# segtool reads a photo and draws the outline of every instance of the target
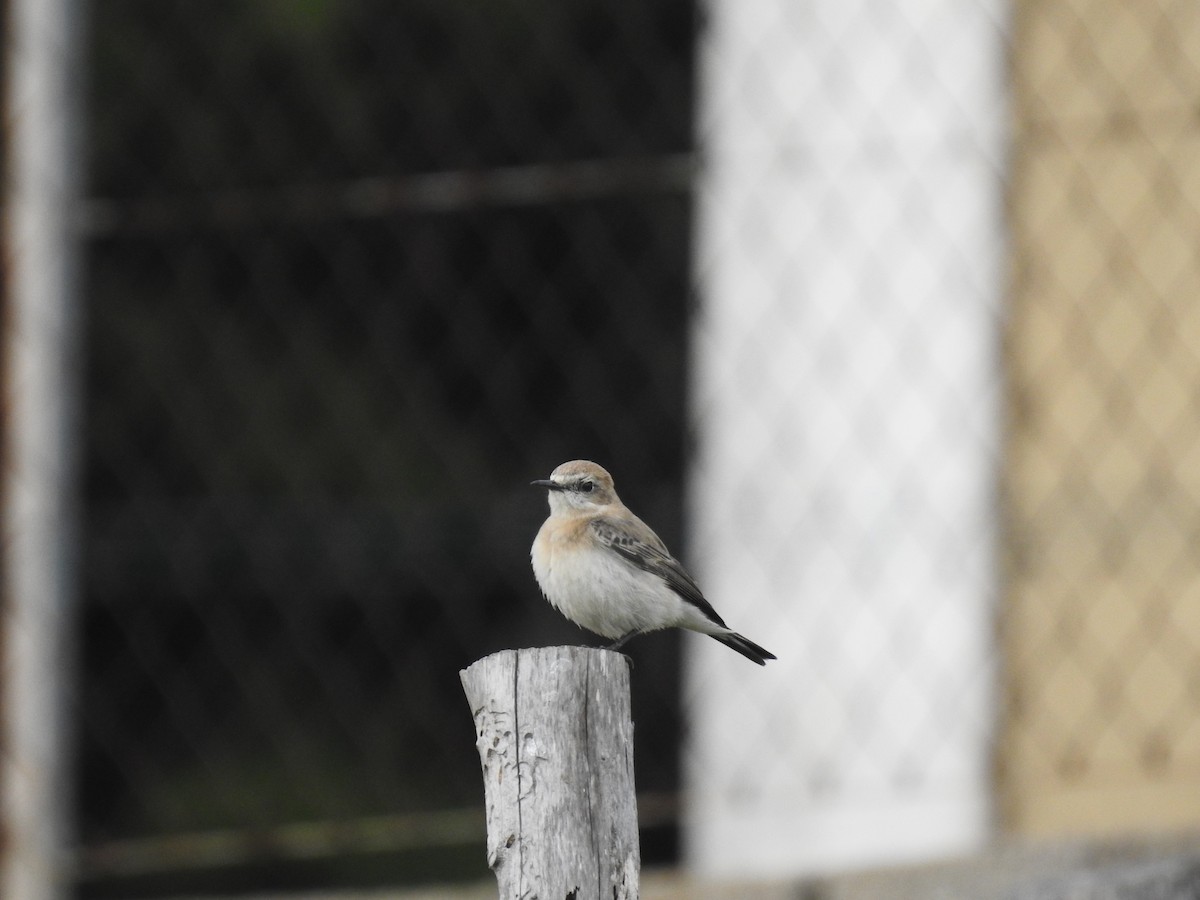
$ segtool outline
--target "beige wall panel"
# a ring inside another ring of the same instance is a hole
[[[1160,118],[1191,106],[1200,92],[1200,3],[1165,0],[1026,0],[1017,4],[1015,33],[1017,113],[1025,126],[1032,120],[1072,121],[1079,128],[1095,130],[1098,121],[1118,112],[1144,119]]]
[[[1008,595],[1003,624],[1009,706],[998,759],[1003,810],[1009,828],[1026,833],[1101,832],[1200,824],[1200,125],[1189,111],[1200,96],[1200,4],[1174,4],[1168,19],[1158,3],[1077,2],[1023,4],[1014,52],[1017,121],[1011,201],[1013,295],[1008,336],[1010,419],[1004,492],[1008,519]]]

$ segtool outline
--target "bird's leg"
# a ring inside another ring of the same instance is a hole
[[[631,630],[620,637],[612,643],[604,647],[603,649],[615,651],[621,648],[627,641],[638,633],[636,630]]]

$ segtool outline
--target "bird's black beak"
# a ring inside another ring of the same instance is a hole
[[[565,489],[564,486],[552,480],[545,479],[531,481],[531,486],[537,486],[546,488],[550,490],[560,491]]]

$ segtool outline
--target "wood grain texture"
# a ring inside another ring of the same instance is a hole
[[[633,731],[630,711],[628,658],[613,652],[581,646],[502,651],[480,660],[459,674],[474,718],[485,789],[488,863],[496,875],[501,900],[632,900],[638,897],[640,863],[633,764]]]

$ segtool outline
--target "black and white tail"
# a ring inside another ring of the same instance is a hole
[[[741,635],[731,632],[723,634],[711,634],[713,638],[731,648],[757,664],[765,665],[767,659],[776,660],[775,655]]]

